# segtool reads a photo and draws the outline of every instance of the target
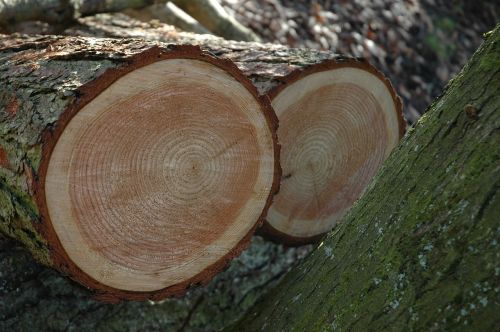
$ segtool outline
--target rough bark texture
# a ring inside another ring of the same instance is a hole
[[[328,237],[307,261],[292,272],[285,283],[273,291],[268,300],[256,307],[256,315],[249,315],[244,327],[255,330],[310,330],[381,329],[405,329],[408,324],[415,330],[441,328],[470,330],[475,327],[493,331],[499,299],[498,231],[497,212],[500,204],[497,191],[499,183],[498,158],[499,59],[487,55],[499,51],[498,28],[495,35],[453,83],[392,156],[365,196],[345,219],[344,224]],[[292,262],[298,249],[285,250],[255,237],[252,246],[209,286],[190,291],[185,299],[167,300],[157,304],[123,303],[115,306],[93,301],[89,292],[51,270],[37,265],[28,255],[9,241],[1,239],[0,330],[30,329],[34,326],[56,330],[213,330],[224,326],[242,313]],[[7,201],[13,210],[20,209],[24,201]],[[287,67],[276,54],[277,65],[287,71]],[[1,151],[0,160],[3,165],[7,159],[5,151]],[[252,66],[252,61],[240,61],[240,66]],[[9,113],[17,109],[15,103],[6,109]],[[259,60],[265,66],[267,58],[262,54]],[[17,156],[29,162],[29,155]],[[248,49],[238,54],[250,54]],[[26,176],[19,181],[24,185]],[[269,72],[262,69],[263,76]]]
[[[31,331],[35,329],[41,331],[205,331],[217,331],[232,323],[243,315],[268,288],[273,286],[292,265],[296,261],[308,252],[309,247],[289,249],[265,241],[258,237],[253,238],[251,246],[239,257],[233,261],[228,269],[220,274],[206,286],[193,289],[180,299],[167,299],[160,302],[123,302],[119,304],[108,304],[95,301],[89,291],[52,270],[37,264],[25,250],[0,235],[0,331]]]
[[[191,46],[157,45],[137,40],[127,40],[48,36],[44,37],[11,36],[0,40],[0,160],[0,232],[21,242],[40,263],[57,269],[83,284],[94,289],[102,300],[113,301],[121,299],[156,300],[169,295],[181,295],[191,285],[204,283],[241,251],[248,243],[254,229],[249,232],[234,249],[216,263],[191,279],[176,285],[152,292],[135,292],[118,290],[101,284],[82,272],[64,251],[50,222],[44,197],[44,178],[52,148],[66,124],[76,112],[119,77],[136,68],[172,56],[199,59],[219,66],[231,73],[257,97],[257,92],[232,64],[212,57]],[[263,106],[267,104],[266,116],[270,125],[274,118],[268,102],[260,97]],[[267,207],[272,202],[269,197]]]
[[[71,3],[75,8],[76,13],[83,16],[96,14],[97,13],[122,11],[120,10],[142,8],[157,2],[164,2],[166,1],[144,0],[108,0],[104,1],[100,0],[70,0]]]
[[[70,4],[70,0],[42,0],[38,1],[24,0],[10,0],[0,2],[0,25],[8,25],[23,21],[38,20],[45,21],[51,23],[58,23],[67,22],[73,19],[74,10]]]
[[[455,330],[478,331],[494,331],[500,324],[500,265],[499,254],[500,232],[499,222],[500,200],[500,130],[500,26],[497,26],[461,73],[450,83],[445,91],[392,154],[363,197],[359,200],[340,224],[308,258],[288,274],[281,283],[263,298],[232,331],[345,331],[388,330],[445,331]]]
[[[100,14],[95,16],[78,19],[79,25],[66,29],[65,34],[77,36],[109,37],[122,38],[140,38],[161,43],[170,43],[189,44],[198,45],[215,55],[232,60],[252,81],[262,95],[269,93],[273,89],[285,83],[285,77],[295,73],[296,74],[306,69],[312,65],[326,61],[367,63],[362,59],[345,56],[328,52],[306,49],[291,49],[281,45],[231,41],[209,35],[201,35],[177,31],[172,26],[159,23],[147,23],[136,20],[122,14]]]
[[[288,83],[310,69],[321,70],[317,65],[328,63],[334,63],[339,65],[346,64],[354,66],[359,66],[372,71],[378,75],[390,85],[389,81],[363,58],[357,58],[325,51],[320,51],[312,49],[296,49],[277,44],[231,41],[211,35],[204,35],[178,31],[172,26],[160,23],[148,23],[139,21],[122,14],[99,14],[94,16],[85,17],[78,20],[78,24],[65,30],[65,34],[75,36],[107,37],[120,38],[142,38],[151,42],[166,43],[173,43],[197,45],[203,49],[217,56],[231,60],[252,82],[257,88],[261,95],[273,94]]]
[[[399,120],[400,137],[403,136],[406,125],[402,115],[402,105],[391,84],[387,78],[363,59],[351,57],[308,49],[292,49],[278,45],[229,41],[213,36],[179,32],[169,25],[146,23],[131,19],[122,14],[103,14],[80,19],[80,25],[67,30],[66,33],[72,35],[81,35],[115,37],[138,37],[157,42],[174,42],[198,45],[207,51],[219,56],[233,61],[246,76],[251,79],[261,95],[266,95],[271,99],[290,83],[316,72],[338,68],[342,66],[360,68],[377,76],[384,82],[393,98]],[[259,233],[279,242],[291,245],[297,245],[316,242],[323,237],[323,234],[303,238],[289,235],[275,229],[269,223],[265,223],[263,227],[259,229]]]

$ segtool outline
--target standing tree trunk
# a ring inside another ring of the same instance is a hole
[[[201,52],[198,47],[167,45],[160,47],[138,41],[51,36],[47,37],[5,37],[0,42],[0,133],[0,208],[0,231],[22,242],[40,262],[57,269],[98,293],[100,298],[109,300],[128,299],[161,299],[167,296],[183,294],[189,286],[207,282],[247,245],[256,227],[261,223],[276,191],[280,175],[275,119],[267,100],[258,96],[256,90],[234,65]]]
[[[345,331],[388,330],[443,331],[457,330],[478,331],[494,331],[499,327],[500,279],[499,245],[500,241],[500,166],[500,26],[497,26],[461,73],[449,84],[444,93],[432,106],[389,158],[364,195],[353,207],[343,221],[305,261],[288,273],[284,280],[258,303],[232,331]]]
[[[213,37],[173,31],[170,26],[138,22],[120,15],[101,15],[80,20],[81,26],[67,33],[98,35],[117,37],[137,37],[164,42],[179,42],[199,45],[206,50],[232,61],[251,79],[261,94],[269,97],[280,122],[278,135],[281,146],[281,162],[283,169],[281,188],[270,209],[261,232],[274,239],[291,245],[315,242],[332,229],[363,191],[404,133],[405,123],[402,116],[401,103],[389,81],[378,71],[364,60],[311,50],[298,50],[275,45],[250,43],[236,43]]]

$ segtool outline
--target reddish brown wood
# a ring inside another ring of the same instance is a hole
[[[51,123],[48,119],[36,141],[41,151],[41,161],[39,167],[35,168],[25,164],[21,167],[14,165],[14,169],[21,169],[20,174],[14,174],[28,183],[25,195],[32,198],[39,211],[38,215],[31,215],[24,221],[35,236],[31,239],[19,238],[41,262],[58,270],[85,286],[93,290],[97,299],[109,302],[116,302],[122,300],[159,300],[169,296],[181,296],[192,286],[206,283],[233,258],[246,248],[255,229],[263,222],[266,212],[272,201],[272,196],[277,192],[281,173],[278,161],[279,155],[279,147],[276,136],[277,120],[272,110],[268,99],[260,95],[252,84],[230,60],[221,59],[202,51],[197,46],[169,45],[160,46],[136,40],[97,40],[93,38],[55,37],[2,36],[0,43],[0,57],[9,62],[9,72],[3,79],[22,79],[22,74],[16,72],[17,68],[26,68],[30,66],[38,71],[32,72],[43,76],[43,70],[38,70],[41,64],[53,61],[79,61],[84,62],[107,61],[111,63],[105,71],[99,71],[89,80],[82,79],[79,86],[69,86],[65,93],[72,98],[60,112],[56,123]],[[240,242],[215,263],[207,267],[200,273],[175,285],[151,292],[137,292],[113,288],[103,284],[86,274],[75,264],[64,250],[54,229],[48,213],[45,195],[45,176],[51,154],[58,139],[74,115],[119,78],[136,69],[161,60],[182,58],[200,60],[221,68],[237,80],[258,100],[273,138],[275,158],[274,181],[264,209],[252,228]],[[16,99],[10,99],[5,113],[15,115],[17,108],[26,105],[27,99],[18,103]],[[2,168],[7,164],[7,155],[2,148],[1,152]],[[16,238],[16,234],[0,229],[8,235]],[[5,81],[0,80],[0,84],[4,87]],[[16,117],[13,121],[23,121]]]

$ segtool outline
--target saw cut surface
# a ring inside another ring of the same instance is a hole
[[[399,124],[393,98],[385,84],[376,76],[367,71],[356,68],[340,68],[311,74],[289,85],[274,97],[272,103],[280,122],[278,137],[281,144],[281,161],[283,172],[280,191],[275,198],[267,217],[268,223],[275,229],[291,237],[308,238],[328,232],[362,193],[386,157],[399,140]]]
[[[272,135],[258,102],[244,86],[220,68],[200,60],[168,59],[145,66],[123,76],[77,113],[68,124],[59,139],[50,158],[45,185],[47,205],[52,224],[65,251],[80,269],[102,284],[123,290],[152,291],[175,285],[196,275],[225,256],[256,224],[269,197],[274,175],[274,155]]]

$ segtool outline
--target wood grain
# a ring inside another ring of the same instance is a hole
[[[269,225],[277,231],[287,236],[307,242],[329,231],[359,197],[390,152],[398,143],[400,135],[400,125],[396,103],[384,82],[377,76],[364,69],[346,66],[340,66],[306,75],[284,87],[273,97],[272,104],[280,121],[278,136],[282,145],[281,156],[283,172],[281,189],[269,211],[267,219]]]
[[[126,290],[151,291],[167,287],[192,277],[222,257],[248,233],[263,210],[274,177],[272,135],[264,126],[258,103],[247,90],[221,69],[201,61],[176,59],[157,62],[127,74],[107,89],[75,115],[61,135],[49,162],[45,187],[49,214],[61,242],[72,259],[87,273],[104,284]]]
[[[158,45],[135,39],[117,39],[50,36],[4,36],[0,41],[0,82],[5,90],[0,99],[1,107],[17,100],[18,110],[15,115],[3,111],[0,126],[3,134],[0,144],[5,153],[0,170],[0,196],[2,208],[0,231],[20,241],[42,263],[60,271],[93,291],[98,299],[107,301],[159,299],[184,294],[190,286],[206,283],[246,247],[254,231],[263,221],[274,194],[278,189],[280,173],[276,118],[267,99],[259,95],[255,87],[229,60],[217,58],[195,46],[166,44]]]

